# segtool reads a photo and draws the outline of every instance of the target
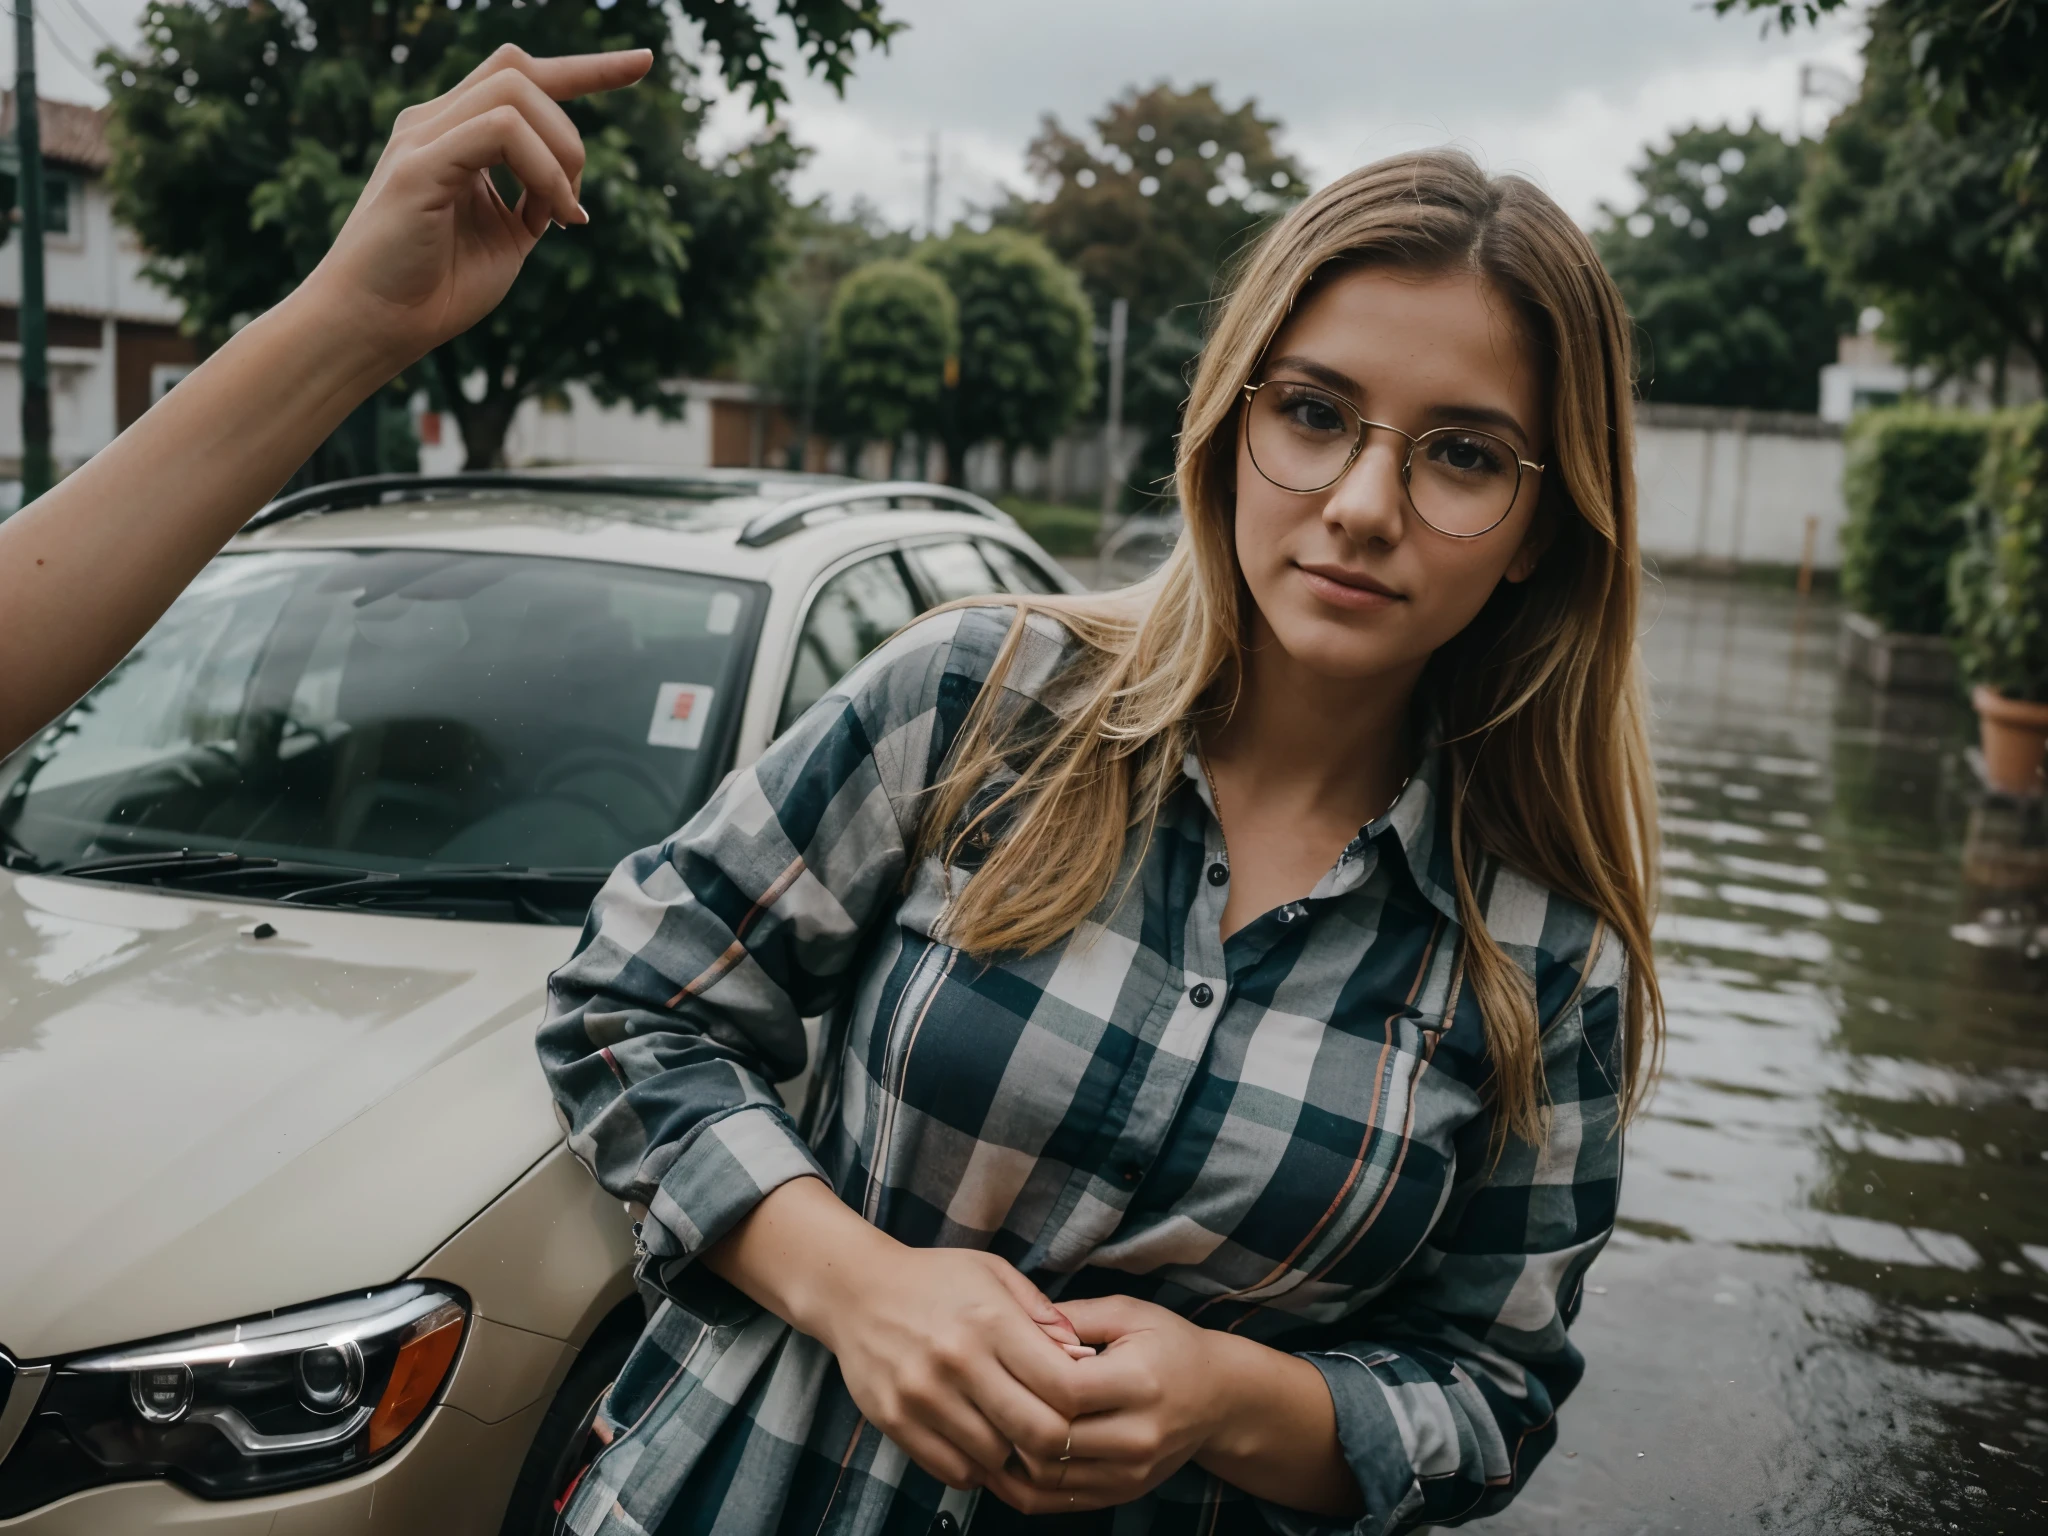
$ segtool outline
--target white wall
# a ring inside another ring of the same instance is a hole
[[[1638,413],[1637,466],[1640,541],[1645,554],[1665,562],[1799,565],[1812,521],[1814,566],[1835,569],[1841,561],[1840,532],[1847,512],[1841,497],[1843,446],[1839,432],[1808,416],[1676,406],[1644,406]]]

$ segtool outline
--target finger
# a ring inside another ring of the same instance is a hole
[[[419,140],[432,141],[461,122],[503,106],[518,111],[534,129],[563,168],[573,189],[578,188],[587,156],[580,132],[560,105],[519,70],[505,70],[492,75],[472,89],[465,89],[428,104],[425,114],[406,130]]]
[[[1071,1412],[1077,1424],[1087,1416],[1114,1412],[1150,1401],[1157,1380],[1150,1362],[1139,1358],[1140,1351],[1104,1349],[1091,1359],[1068,1362],[1061,1407]]]
[[[564,169],[535,130],[518,111],[510,107],[498,107],[454,126],[420,150],[420,157],[443,178],[469,176],[501,164],[509,168],[526,189],[518,210],[529,233],[537,238],[550,217],[565,225],[588,223]]]
[[[963,1489],[984,1486],[988,1476],[974,1461],[944,1437],[912,1421],[889,1432],[889,1437],[922,1469],[949,1487]]]
[[[1106,1345],[1127,1334],[1146,1330],[1154,1326],[1157,1320],[1150,1305],[1127,1297],[1105,1296],[1071,1301],[1064,1305],[1063,1312],[1082,1342]]]
[[[996,1277],[1025,1310],[1030,1317],[1061,1343],[1080,1342],[1068,1317],[1031,1281],[1007,1262],[995,1260],[994,1271]]]
[[[1127,1470],[1121,1473],[1099,1474],[1084,1487],[1071,1483],[1057,1488],[1000,1470],[985,1483],[988,1491],[1019,1512],[1029,1515],[1081,1513],[1129,1502],[1144,1492],[1142,1481]]]
[[[538,58],[512,44],[501,45],[448,94],[452,97],[505,71],[516,71],[527,76],[553,99],[560,101],[631,85],[646,75],[653,62],[652,51],[645,48]]]
[[[997,1360],[990,1360],[969,1385],[975,1407],[991,1422],[1003,1441],[1004,1455],[1013,1447],[1030,1456],[1051,1459],[1062,1455],[1071,1429],[1070,1422],[1012,1376]],[[993,1464],[1000,1465],[1003,1457],[999,1456]]]
[[[1088,1363],[1070,1358],[1062,1344],[1055,1343],[1040,1326],[1018,1317],[1012,1326],[1008,1321],[998,1326],[991,1340],[994,1355],[1004,1369],[1031,1394],[1064,1419],[1079,1411],[1071,1401],[1072,1375]]]

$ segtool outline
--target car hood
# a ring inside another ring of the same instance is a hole
[[[412,1269],[561,1139],[532,1045],[547,973],[571,953],[574,930],[434,920],[194,898],[69,879],[0,875],[0,1314],[0,1346],[26,1360],[209,1324],[397,1279]]]

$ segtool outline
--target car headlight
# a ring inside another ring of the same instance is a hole
[[[469,1313],[464,1299],[438,1284],[409,1283],[157,1341],[75,1357],[57,1363],[36,1406],[36,1421],[0,1469],[0,1519],[96,1484],[165,1476],[201,1496],[219,1498],[264,1493],[354,1473],[398,1447],[437,1398],[459,1351]]]

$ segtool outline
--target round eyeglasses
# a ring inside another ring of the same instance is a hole
[[[1524,470],[1541,473],[1545,466],[1521,458],[1513,445],[1499,436],[1473,428],[1446,426],[1414,436],[1388,424],[1365,420],[1346,399],[1311,385],[1281,378],[1244,386],[1246,442],[1255,468],[1272,484],[1295,494],[1310,494],[1328,489],[1343,478],[1361,454],[1370,429],[1390,430],[1409,444],[1401,475],[1414,511],[1431,528],[1452,538],[1476,538],[1499,526],[1516,504]]]

